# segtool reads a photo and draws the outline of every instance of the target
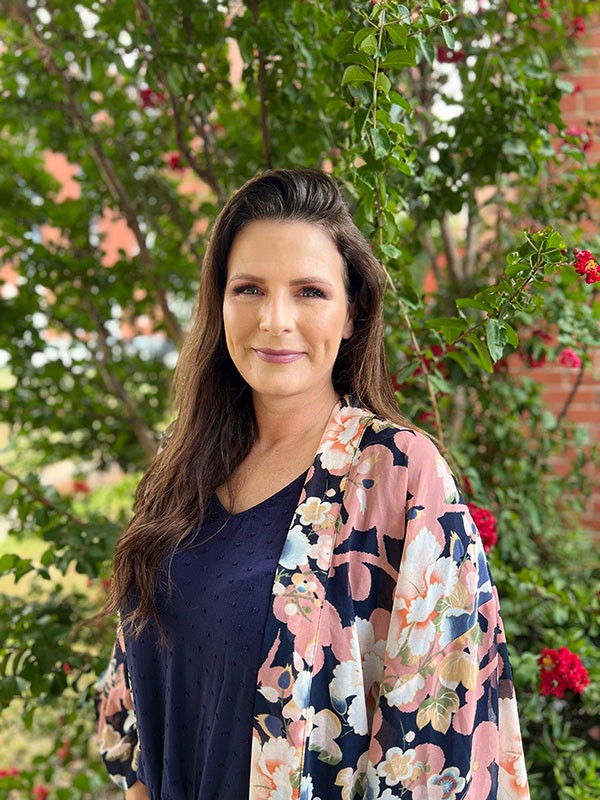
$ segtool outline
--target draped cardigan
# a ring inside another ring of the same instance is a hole
[[[496,588],[490,575],[481,538],[452,472],[432,441],[423,434],[378,417],[346,395],[335,406],[308,473],[282,549],[273,584],[256,687],[248,800],[522,800],[529,795],[515,696]],[[119,630],[109,668],[95,687],[100,751],[112,778],[124,788],[134,783],[139,744],[127,670],[124,638]]]

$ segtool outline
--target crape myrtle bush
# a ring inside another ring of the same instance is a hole
[[[47,751],[20,763],[0,763],[0,794],[16,798],[87,798],[111,795],[93,740],[92,686],[108,659],[115,624],[76,626],[101,606],[115,541],[128,519],[134,487],[168,421],[169,376],[192,309],[207,232],[222,203],[241,183],[265,167],[326,166],[340,182],[360,225],[389,274],[385,337],[399,405],[410,418],[434,432],[452,465],[480,528],[501,598],[519,700],[533,797],[587,799],[600,793],[597,558],[578,520],[590,489],[587,465],[599,457],[584,432],[543,406],[534,369],[552,360],[571,369],[574,386],[591,364],[590,353],[598,340],[598,243],[579,227],[600,189],[598,168],[587,161],[597,131],[565,126],[559,102],[578,87],[565,78],[577,69],[592,3],[519,0],[421,3],[251,0],[247,2],[3,0],[0,4],[0,249],[4,266],[2,291],[0,345],[4,366],[0,410],[11,434],[0,471],[0,509],[9,519],[9,542],[0,569],[17,582],[1,606],[0,702],[6,716],[18,708],[31,735],[47,735]],[[73,496],[62,496],[38,480],[41,467],[69,456],[81,469]],[[105,266],[106,219],[123,220],[134,243]],[[122,485],[89,493],[85,472],[116,463],[128,474]],[[50,153],[66,157],[74,183],[66,193],[44,166]],[[568,450],[575,453],[566,478],[555,475],[551,458]],[[507,358],[517,350],[532,373],[515,378]],[[39,560],[18,554],[32,537],[44,544]],[[423,294],[423,276],[432,269],[439,287],[432,296]]]

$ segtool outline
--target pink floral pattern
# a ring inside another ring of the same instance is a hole
[[[276,576],[264,644],[265,663],[259,672],[255,709],[257,719],[278,720],[271,730],[283,731],[289,747],[280,765],[290,783],[267,782],[261,763],[275,739],[263,725],[255,726],[250,800],[359,800],[427,800],[485,800],[507,796],[519,800],[529,798],[513,685],[495,587],[488,570],[481,537],[447,463],[427,436],[374,417],[345,396],[332,416],[303,489]],[[285,696],[279,688],[281,670],[285,670]]]

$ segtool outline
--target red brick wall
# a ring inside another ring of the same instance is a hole
[[[563,99],[563,109],[566,125],[588,130],[592,139],[592,145],[586,152],[586,160],[596,164],[600,159],[600,17],[593,22],[588,22],[586,35],[582,39],[583,46],[591,51],[581,69],[568,78],[579,89],[571,95]],[[566,415],[568,419],[587,428],[592,442],[600,443],[600,347],[592,355],[592,366],[586,369],[583,378]],[[554,364],[531,370],[514,355],[511,360],[511,371],[527,371],[528,375],[544,385],[544,397],[552,413],[559,414],[565,403],[577,378],[578,370]],[[593,484],[593,490],[581,522],[600,538],[600,469],[589,469]],[[581,225],[587,238],[593,241],[598,236],[597,209],[590,221],[582,220]],[[565,453],[563,457],[556,460],[556,470],[564,475],[569,468],[571,453]]]

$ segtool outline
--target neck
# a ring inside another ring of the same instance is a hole
[[[332,385],[324,389],[307,403],[305,398],[289,397],[268,397],[253,395],[253,402],[258,431],[256,444],[261,450],[265,451],[294,444],[311,436],[322,435],[339,397]]]

